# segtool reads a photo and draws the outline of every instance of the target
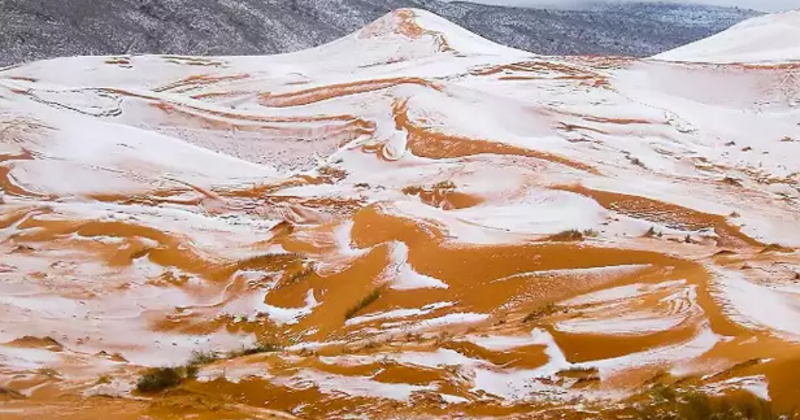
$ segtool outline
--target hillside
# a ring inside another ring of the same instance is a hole
[[[800,45],[797,41],[800,37],[800,13],[794,12],[788,12],[752,19],[737,25],[725,32],[656,56],[659,60],[675,61],[721,63],[741,63],[800,62]]]
[[[554,55],[573,55],[577,54],[647,56],[668,50],[711,35],[754,15],[752,11],[724,8],[659,4],[629,4],[577,11],[504,8],[466,3],[448,3],[432,0],[225,0],[72,0],[67,3],[59,0],[6,0],[0,3],[0,66],[61,56],[135,54],[216,55],[261,55],[295,51],[324,44],[351,33],[396,8],[413,7],[429,10],[491,40],[536,53]]]
[[[762,419],[793,410],[800,394],[794,374],[800,360],[800,158],[800,94],[795,57],[752,63],[715,64],[612,57],[547,57],[497,44],[422,9],[399,9],[336,41],[315,48],[274,56],[187,57],[173,55],[78,57],[41,61],[0,70],[0,416],[4,420],[64,420],[510,418],[585,420],[735,418]],[[726,36],[762,26],[763,18],[732,29]],[[797,17],[789,14],[770,18],[772,23]],[[771,45],[747,45],[765,52]]]

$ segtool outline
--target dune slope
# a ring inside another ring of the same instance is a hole
[[[438,417],[623,418],[656,385],[767,400],[778,410],[792,408],[800,393],[791,372],[800,360],[799,224],[800,86],[793,57],[771,56],[769,65],[680,63],[676,57],[651,60],[587,57],[544,57],[494,44],[427,12],[403,8],[342,39],[314,49],[269,57],[114,56],[48,60],[0,71],[0,415],[4,419],[112,419],[431,418]],[[147,368],[180,366],[192,362],[197,370],[165,393],[143,393],[135,387]]]

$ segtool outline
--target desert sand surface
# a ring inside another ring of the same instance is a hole
[[[404,8],[345,38],[311,50],[269,57],[78,56],[0,69],[0,417],[4,420],[524,418],[594,419],[641,418],[636,407],[651,402],[654,390],[687,391],[790,411],[800,402],[800,212],[800,49],[774,40],[797,39],[800,11],[760,17],[712,38],[648,59],[538,56],[491,43],[428,12]],[[159,367],[181,367],[182,379],[164,392],[143,392],[141,375]]]

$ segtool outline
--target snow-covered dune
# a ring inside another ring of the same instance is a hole
[[[654,59],[669,61],[690,62],[725,63],[783,63],[800,61],[800,10],[757,17],[741,23],[723,32],[703,40],[654,56]]]
[[[565,58],[533,55],[492,43],[427,12],[403,8],[342,39],[310,50],[268,57],[79,57],[39,62],[0,71],[0,397],[0,417],[95,419],[114,409],[123,420],[184,418],[436,418],[450,410],[465,418],[539,414],[542,407],[561,419],[641,402],[642,388],[659,383],[725,392],[741,391],[782,404],[792,403],[793,370],[784,368],[800,356],[800,255],[800,87],[794,65],[750,66],[594,57]],[[133,389],[144,368],[181,365],[197,363],[196,376],[179,381],[180,392],[143,396]],[[796,14],[769,17],[731,30],[785,33]],[[710,39],[703,57],[730,57],[730,52]],[[781,46],[768,54],[772,62],[791,63],[793,55]]]

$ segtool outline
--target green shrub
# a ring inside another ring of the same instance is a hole
[[[196,365],[186,365],[182,370],[184,374],[184,379],[191,379],[196,378],[199,371],[199,367]]]
[[[153,393],[162,391],[179,385],[187,376],[186,368],[180,367],[169,367],[167,368],[155,368],[147,370],[139,379],[136,387],[137,391],[144,393]]]
[[[144,393],[154,393],[178,386],[183,380],[196,378],[201,365],[212,363],[220,359],[219,353],[212,351],[193,351],[191,357],[185,366],[153,368],[146,371],[139,379],[136,387],[137,391]],[[107,378],[110,382],[110,378],[104,377],[100,379]],[[107,383],[103,382],[98,381],[98,383]]]
[[[345,319],[349,319],[353,318],[356,314],[370,305],[376,301],[381,297],[381,289],[376,289],[348,310],[345,315]]]

